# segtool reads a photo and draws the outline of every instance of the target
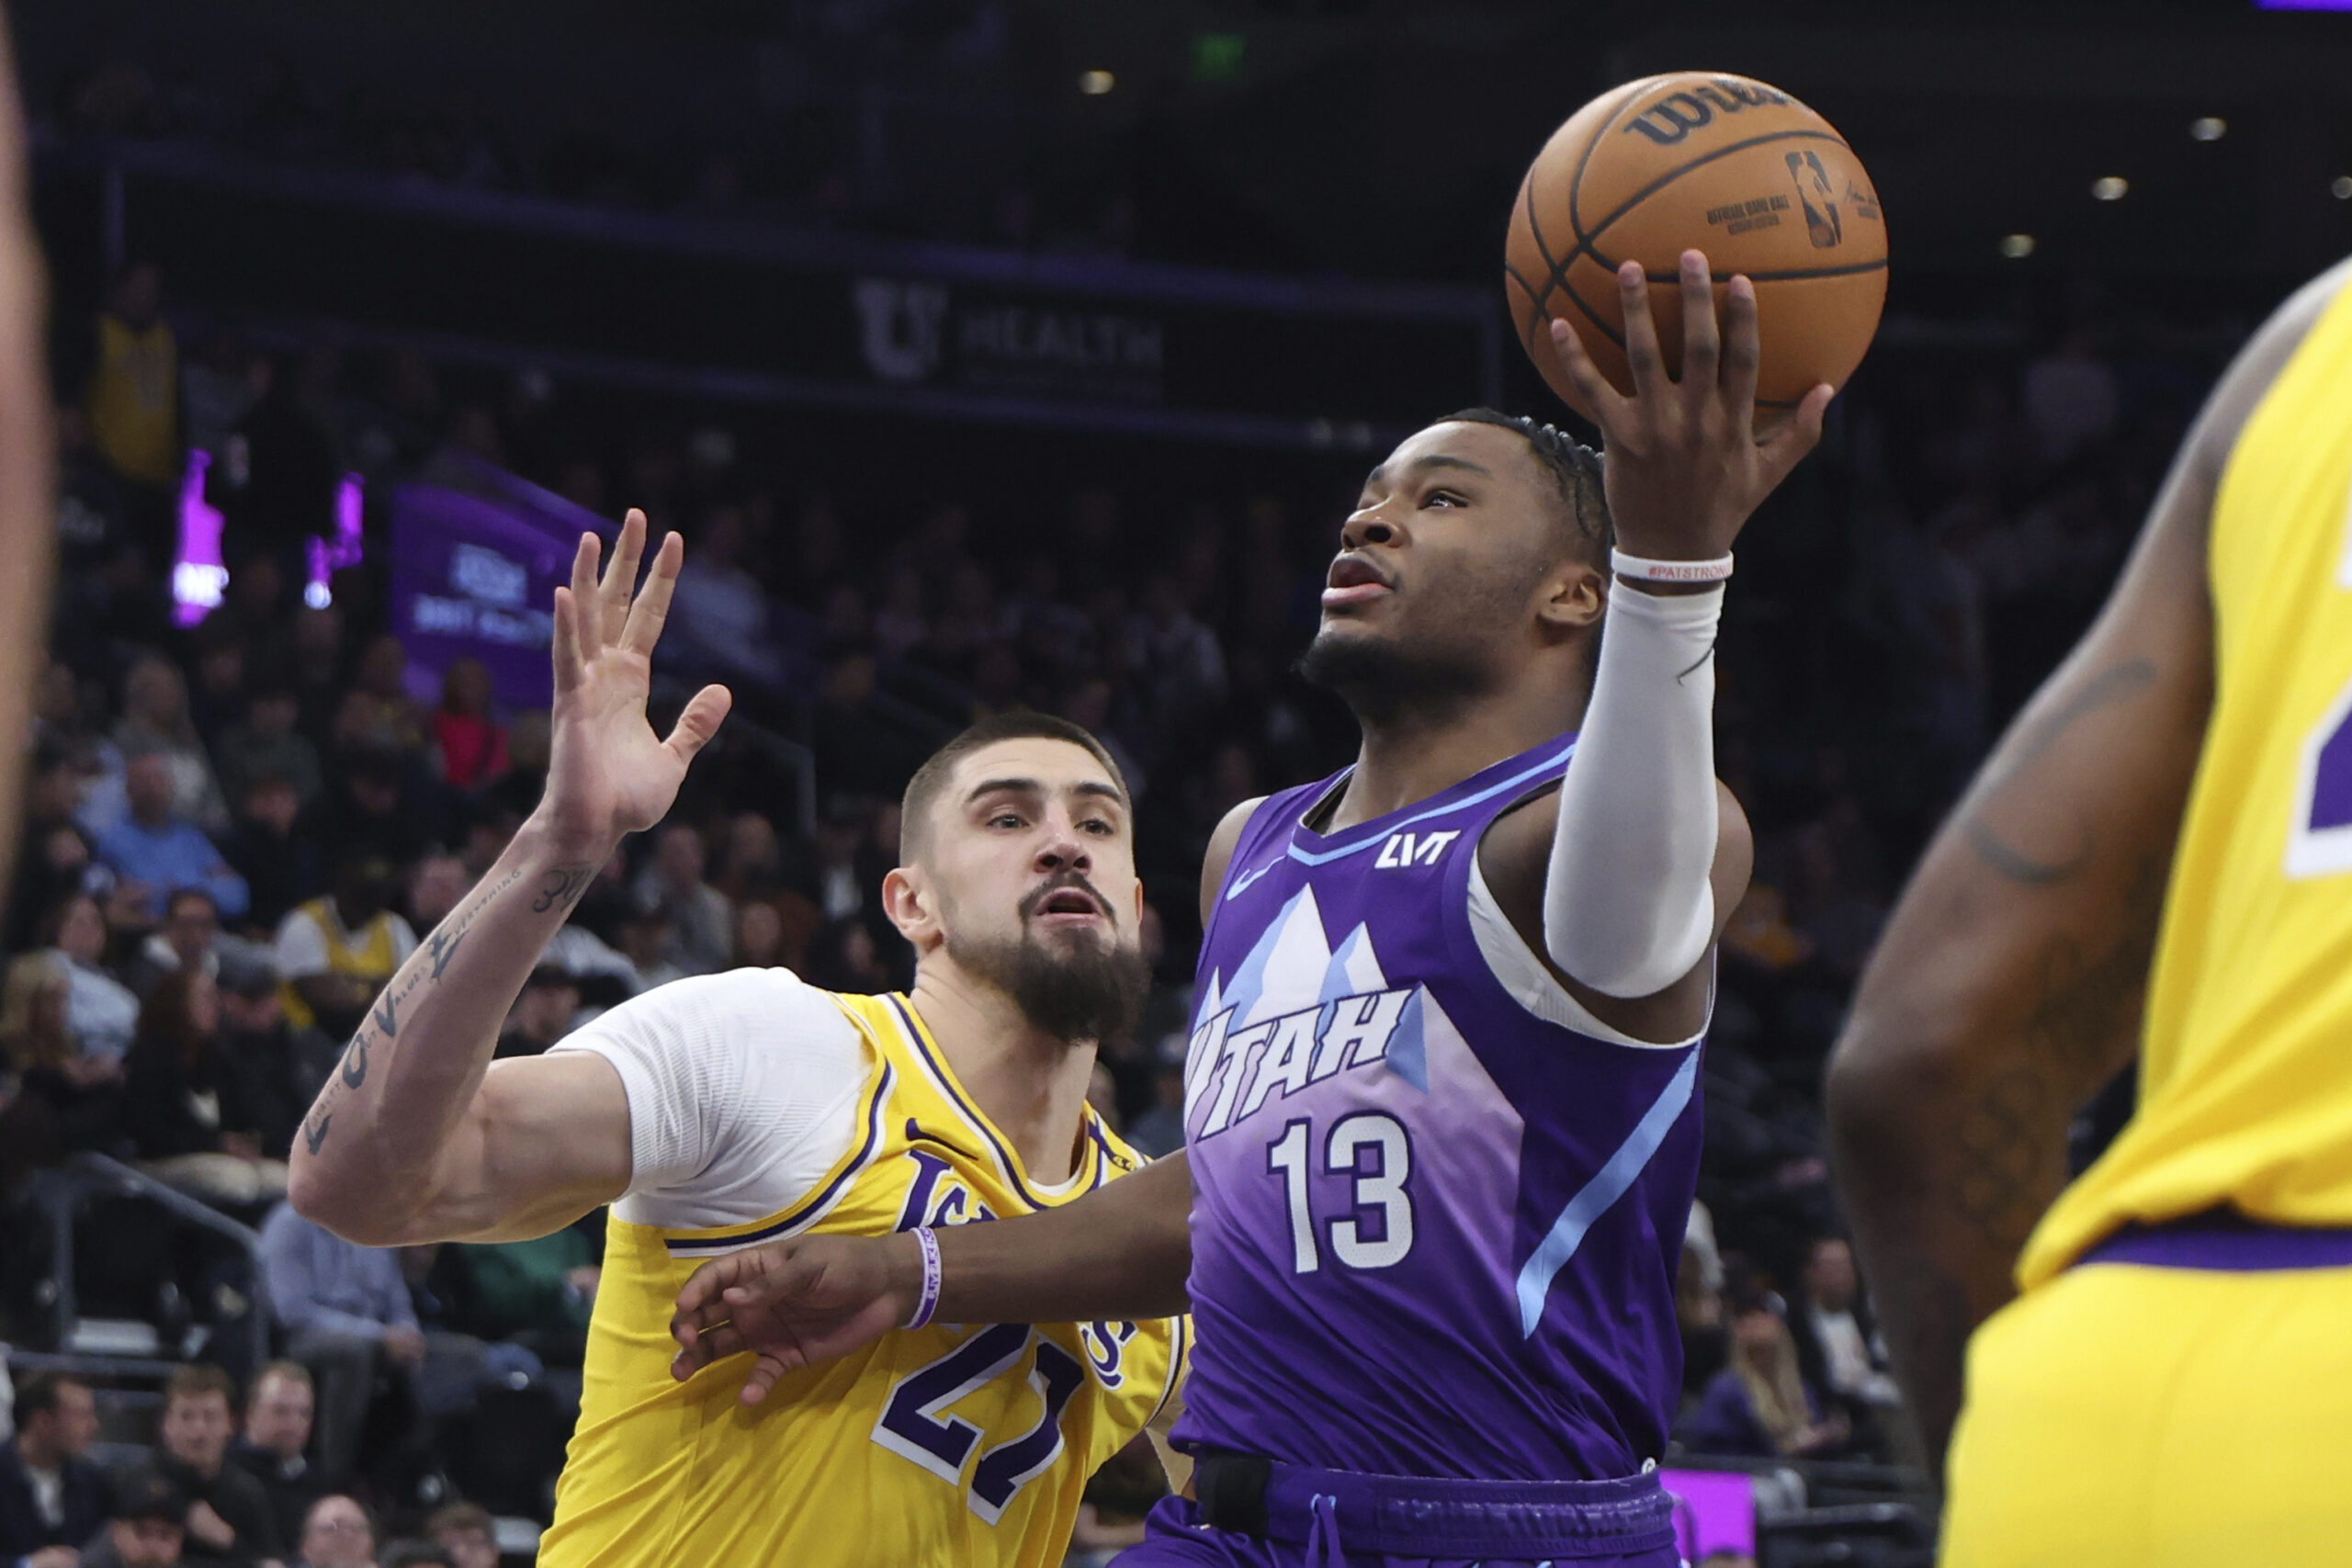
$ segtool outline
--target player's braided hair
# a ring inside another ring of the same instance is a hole
[[[1601,454],[1551,424],[1482,406],[1464,409],[1448,415],[1441,423],[1475,423],[1509,429],[1521,435],[1556,483],[1581,544],[1600,558],[1613,544],[1613,532],[1605,500]]]

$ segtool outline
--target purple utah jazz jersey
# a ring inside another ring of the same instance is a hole
[[[1326,837],[1303,827],[1339,778],[1272,795],[1240,835],[1204,943],[1187,1071],[1185,1126],[1193,1181],[1191,1300],[1198,1337],[1177,1440],[1258,1453],[1292,1464],[1428,1477],[1572,1481],[1630,1475],[1661,1454],[1681,1379],[1673,1288],[1700,1156],[1699,1043],[1645,1047],[1606,1030],[1567,997],[1496,908],[1475,864],[1488,823],[1560,775],[1575,742],[1569,736],[1504,761],[1405,809]]]

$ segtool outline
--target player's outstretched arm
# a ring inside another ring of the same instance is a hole
[[[2013,1268],[2028,1235],[2063,1185],[2068,1121],[2132,1055],[2167,876],[2211,705],[2214,648],[2204,562],[2211,507],[2222,466],[2246,417],[2335,287],[2333,276],[2290,301],[2241,355],[2199,419],[2103,615],[2011,727],[1928,850],[1870,964],[1828,1071],[1827,1100],[1836,1170],[1898,1374],[1931,1461],[1939,1462],[1962,1400],[1963,1348],[1973,1328],[2014,1294]]]
[[[1711,987],[1706,954],[1745,890],[1753,853],[1744,817],[1714,777],[1712,728],[1713,638],[1724,593],[1718,582],[1647,581],[1629,572],[1608,590],[1607,626],[1579,738],[1556,799],[1513,814],[1489,833],[1481,861],[1501,906],[1601,1020],[1646,1040],[1685,1039],[1703,1023]],[[1592,408],[1603,435],[1603,485],[1620,551],[1688,575],[1726,557],[1749,516],[1818,441],[1831,389],[1817,386],[1779,428],[1759,434],[1755,422],[1759,346],[1754,286],[1744,276],[1728,281],[1720,321],[1705,256],[1691,250],[1679,263],[1684,355],[1679,380],[1668,377],[1641,268],[1628,263],[1619,278],[1634,391],[1623,396],[1600,375],[1564,321],[1553,333],[1561,365]]]
[[[630,512],[601,582],[596,536],[582,536],[570,588],[556,589],[551,760],[544,798],[501,859],[384,988],[304,1121],[291,1149],[289,1195],[298,1212],[354,1241],[377,1247],[441,1239],[504,1240],[546,1234],[622,1193],[632,1173],[629,1106],[617,1071],[600,1055],[569,1053],[491,1064],[498,1031],[540,953],[626,834],[652,826],[670,808],[689,762],[722,721],[731,700],[723,687],[707,687],[691,700],[665,741],[646,720],[650,663],[683,555],[677,536],[665,538],[641,595],[634,591],[647,528],[642,513]]]
[[[966,1323],[1117,1321],[1173,1315],[1186,1311],[1191,1190],[1188,1161],[1181,1152],[1059,1208],[1016,1218],[937,1230],[943,1268],[935,1320]],[[845,1354],[910,1319],[922,1286],[922,1253],[910,1232],[881,1236],[820,1235],[764,1245],[712,1260],[697,1269],[679,1294],[672,1332],[680,1345],[672,1373],[682,1381],[716,1359],[749,1351],[757,1354],[741,1396],[754,1404],[783,1372]]]

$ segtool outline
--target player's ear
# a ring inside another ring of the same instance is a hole
[[[1574,633],[1590,628],[1600,620],[1605,605],[1608,585],[1606,576],[1591,562],[1571,558],[1563,559],[1544,579],[1538,593],[1537,614],[1547,632]]]
[[[930,886],[920,866],[900,866],[888,873],[881,886],[885,916],[919,953],[925,951],[929,941],[940,934],[936,890]]]

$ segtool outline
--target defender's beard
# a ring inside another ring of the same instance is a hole
[[[947,950],[960,965],[1010,995],[1032,1025],[1046,1034],[1068,1042],[1099,1042],[1118,1037],[1135,1024],[1149,983],[1149,968],[1139,952],[1091,931],[1072,931],[1069,942],[1049,948],[1025,922],[1020,936],[997,939],[947,938]]]

